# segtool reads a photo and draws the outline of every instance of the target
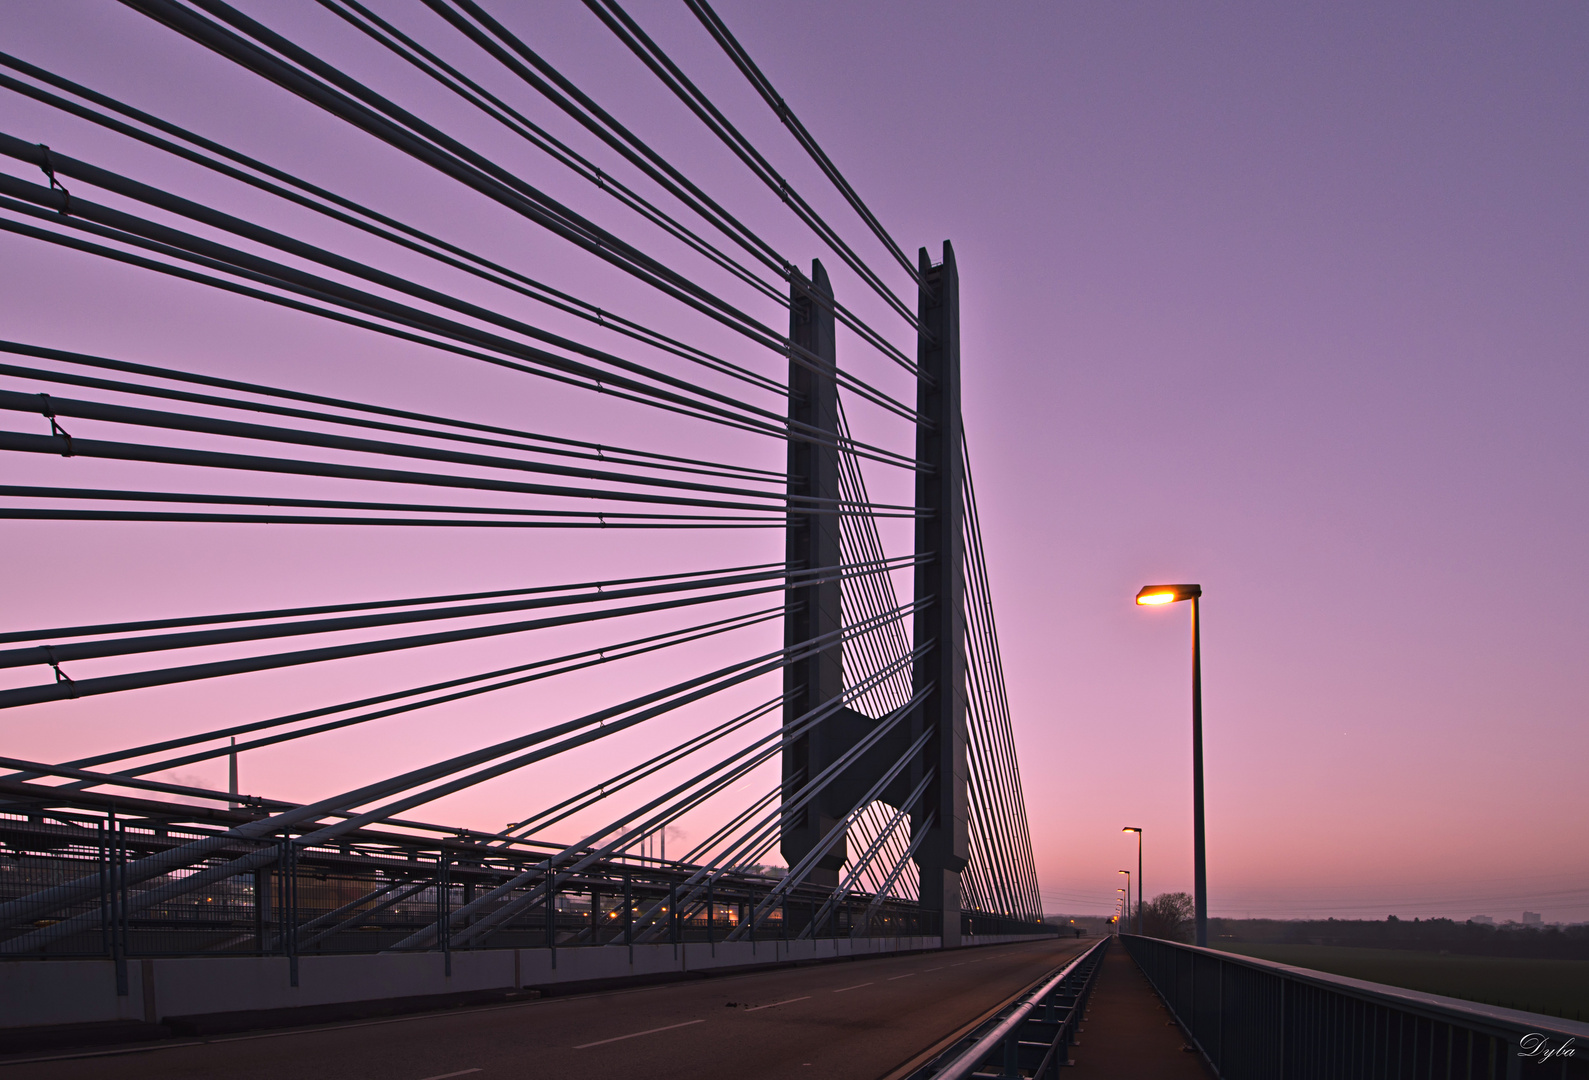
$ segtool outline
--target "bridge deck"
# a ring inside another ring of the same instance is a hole
[[[209,1039],[184,1039],[83,1055],[25,1055],[32,1063],[0,1058],[6,1080],[133,1080],[146,1077],[164,1080],[275,1080],[297,1076],[333,1076],[343,1080],[414,1080],[618,1076],[687,1080],[876,1080],[921,1057],[930,1045],[996,1007],[1085,947],[1086,940],[1044,940],[955,951],[822,964],[677,982],[647,988],[546,998],[535,1002]]]
[[[1071,1054],[1078,1077],[1132,1078],[1136,1080],[1208,1080],[1212,1075],[1198,1053],[1187,1050],[1184,1036],[1136,963],[1116,944],[1108,951],[1092,994],[1080,1037]]]

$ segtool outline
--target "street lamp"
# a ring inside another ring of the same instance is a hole
[[[1137,605],[1159,606],[1185,600],[1191,600],[1192,626],[1192,719],[1193,751],[1194,882],[1195,943],[1199,946],[1207,946],[1207,913],[1203,785],[1199,605],[1202,589],[1199,584],[1146,585],[1136,596]]]
[[[1142,851],[1143,831],[1141,827],[1124,827],[1122,831],[1128,833],[1137,833],[1139,842],[1139,865],[1137,875],[1138,902],[1137,931],[1140,936],[1142,932],[1143,876],[1142,871]]]
[[[1131,871],[1124,869],[1118,871],[1118,873],[1126,875],[1127,881],[1125,890],[1126,908],[1127,914],[1129,917],[1129,905],[1131,881]]]

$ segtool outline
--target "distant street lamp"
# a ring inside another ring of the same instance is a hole
[[[1131,877],[1131,871],[1123,869],[1118,871],[1118,873],[1126,875],[1127,879],[1127,883],[1125,889],[1125,893],[1127,917],[1129,921],[1129,908]]]
[[[1142,871],[1142,851],[1143,831],[1141,827],[1124,827],[1121,831],[1129,833],[1137,833],[1139,842],[1139,865],[1137,875],[1138,902],[1137,909],[1137,933],[1141,935],[1142,929],[1143,876]]]
[[[1198,946],[1207,946],[1207,915],[1202,738],[1199,605],[1202,589],[1199,584],[1147,585],[1136,596],[1137,605],[1157,606],[1190,599],[1192,618],[1192,687],[1194,882],[1195,941]]]

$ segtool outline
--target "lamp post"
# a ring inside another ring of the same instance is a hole
[[[1123,894],[1123,898],[1117,898],[1117,902],[1121,905],[1117,915],[1117,928],[1116,933],[1119,934],[1122,930],[1125,917],[1125,906],[1129,900],[1129,895],[1126,890],[1117,888],[1117,893]]]
[[[1199,584],[1147,585],[1136,596],[1136,604],[1151,606],[1163,605],[1190,599],[1192,622],[1192,699],[1194,878],[1195,942],[1198,946],[1207,946],[1207,906],[1204,828],[1204,798],[1203,783],[1199,605],[1202,589]]]
[[[1126,917],[1129,923],[1129,917],[1131,882],[1131,871],[1123,869],[1117,872],[1123,874],[1127,877],[1127,881],[1125,889],[1126,913]]]
[[[1142,935],[1143,876],[1142,871],[1142,849],[1143,831],[1141,827],[1124,827],[1122,831],[1128,833],[1137,833],[1139,842],[1139,863],[1137,875],[1138,904],[1137,909],[1137,934]]]

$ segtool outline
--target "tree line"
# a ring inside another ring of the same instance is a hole
[[[1222,944],[1310,944],[1524,958],[1589,960],[1589,924],[1539,927],[1515,925],[1492,925],[1442,918],[1405,920],[1391,915],[1386,920],[1285,920],[1209,918],[1209,944],[1216,947]],[[1141,906],[1142,932],[1147,936],[1186,943],[1193,941],[1193,901],[1189,893],[1162,893]],[[1132,908],[1125,930],[1136,933],[1136,908]]]

